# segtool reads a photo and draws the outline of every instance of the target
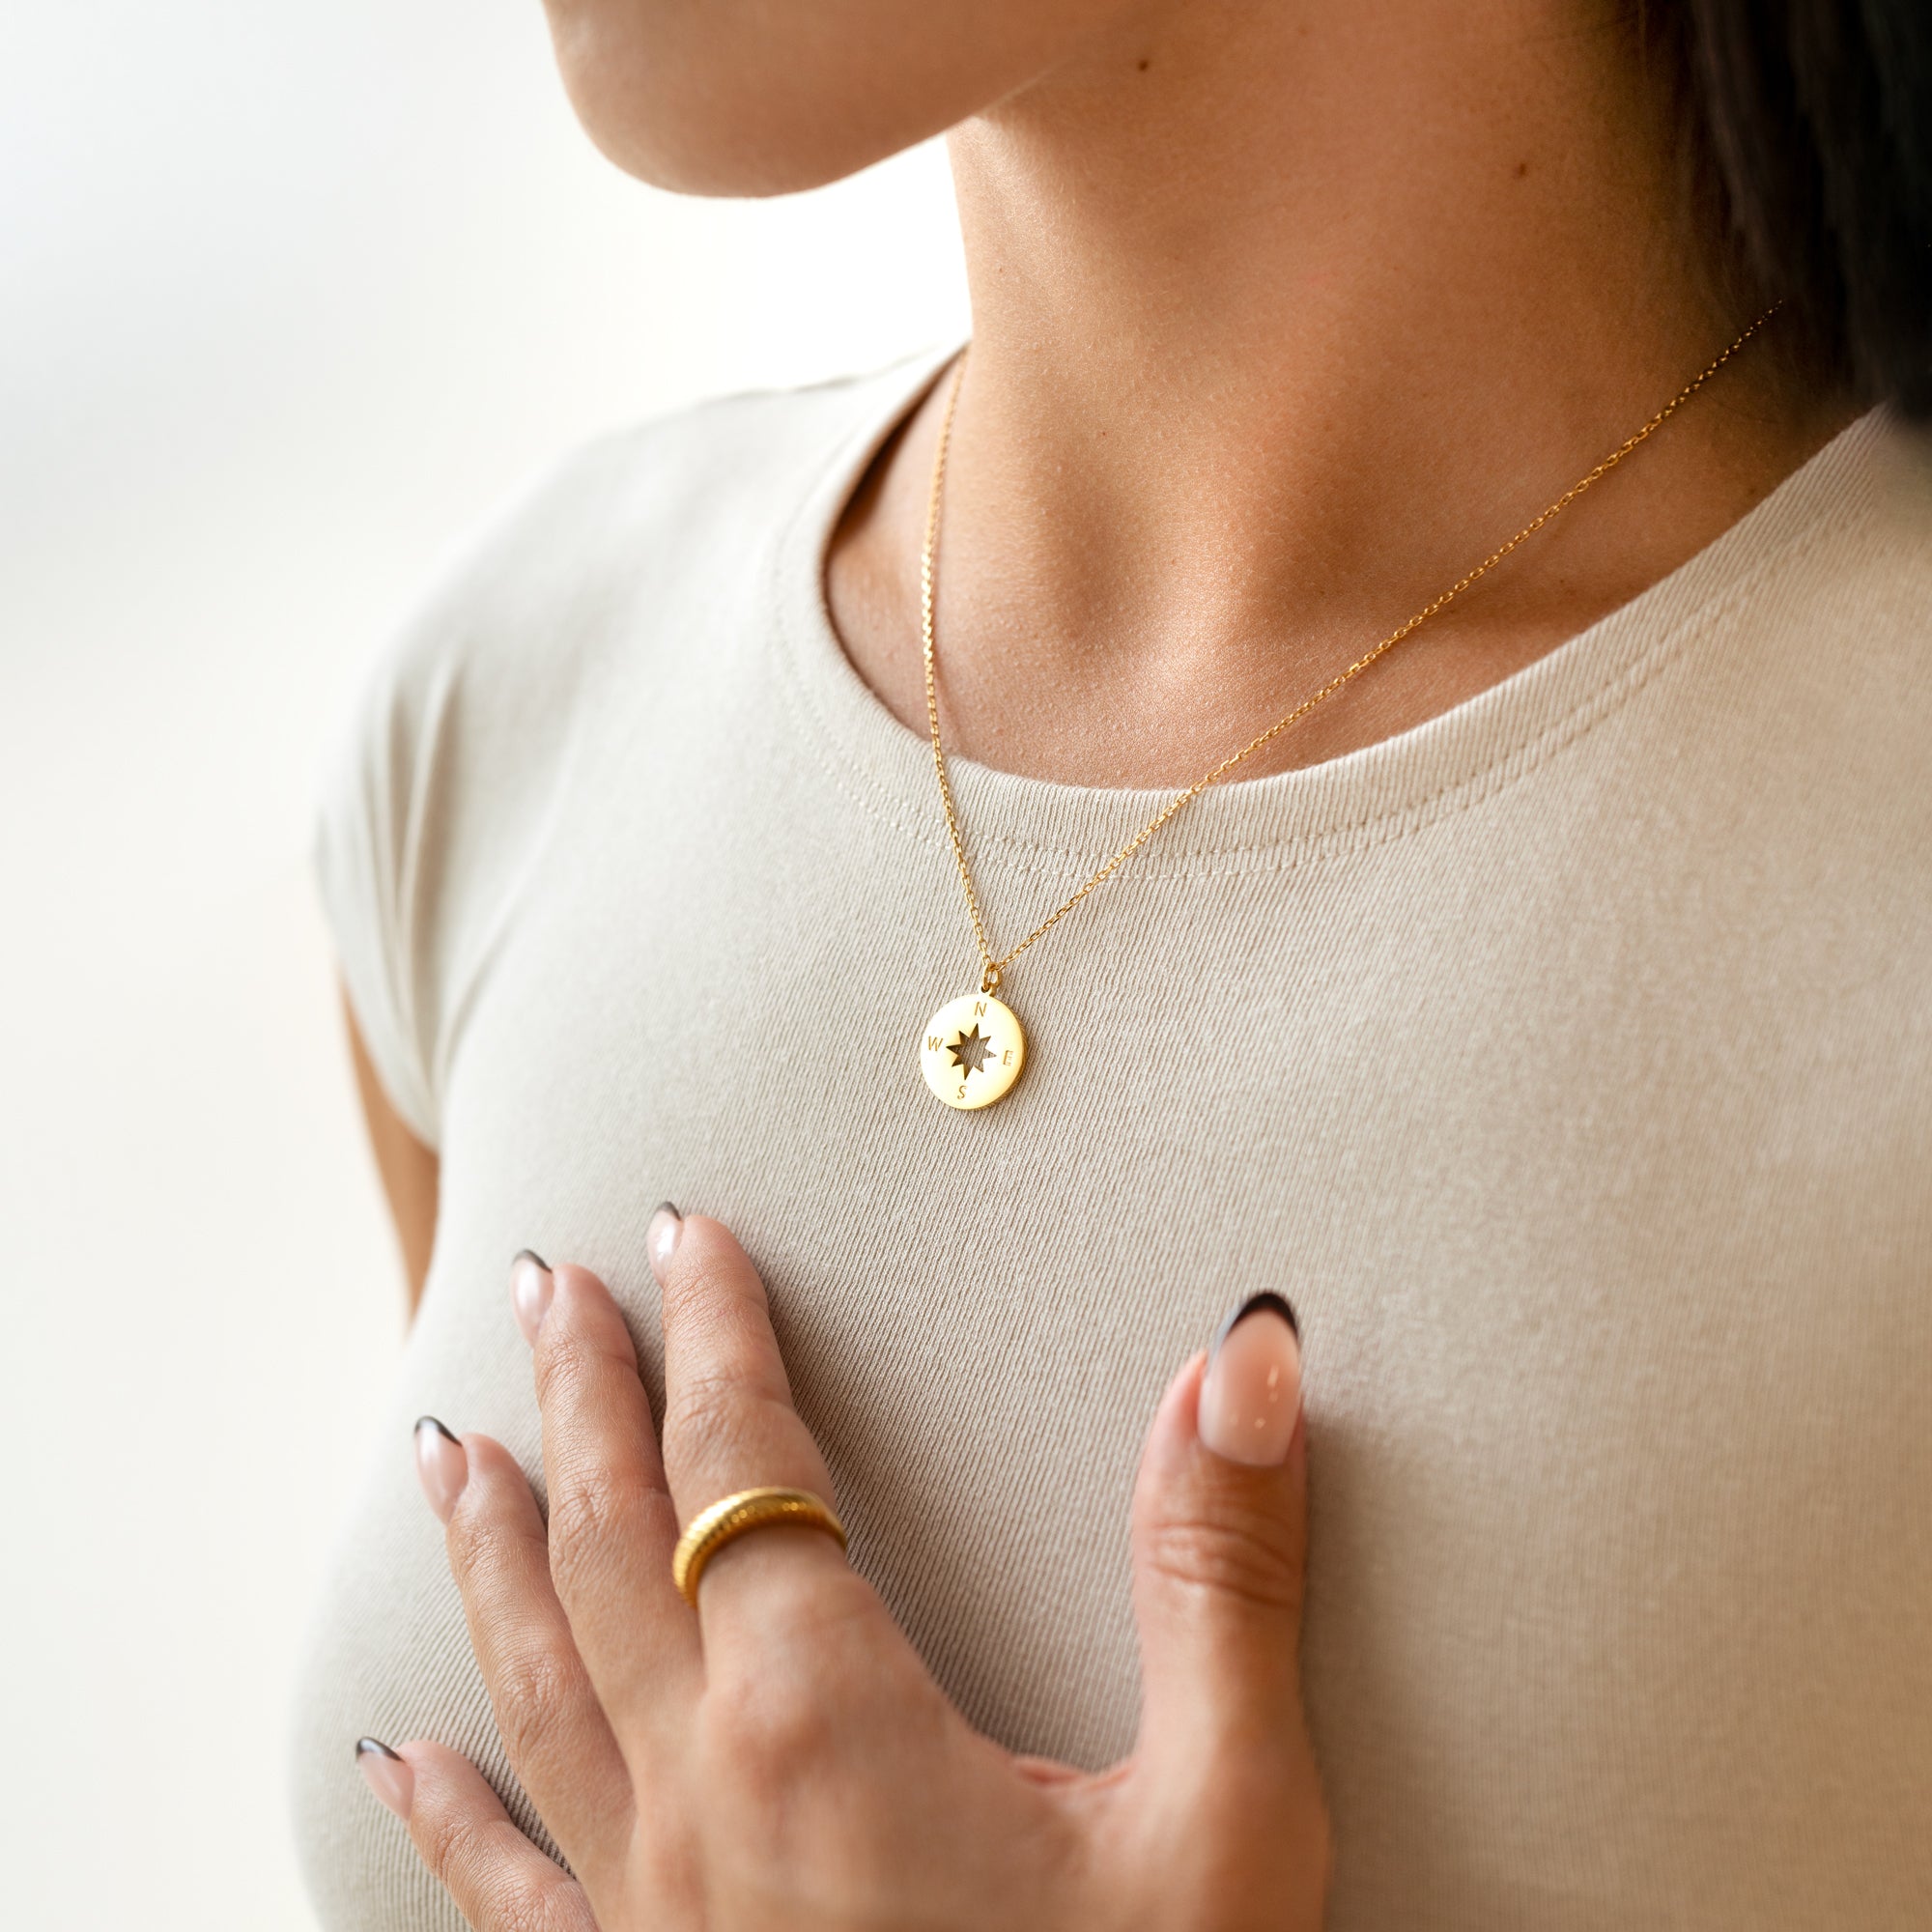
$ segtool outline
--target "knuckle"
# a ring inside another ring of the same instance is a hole
[[[533,1379],[540,1408],[547,1413],[559,1406],[571,1406],[581,1395],[587,1366],[580,1339],[561,1322],[554,1325],[547,1320],[539,1333],[533,1355]]]
[[[595,1399],[599,1385],[614,1376],[635,1378],[639,1373],[639,1357],[635,1340],[620,1311],[603,1290],[567,1292],[567,1285],[560,1285],[550,1313],[539,1331],[532,1352],[533,1379],[540,1406],[547,1410],[557,1405],[574,1406]]]
[[[724,1256],[716,1238],[703,1217],[687,1217],[662,1290],[662,1303],[667,1322],[700,1319],[728,1296],[731,1285],[724,1276]]]
[[[824,1700],[817,1696],[805,1671],[781,1659],[769,1659],[758,1679],[731,1679],[707,1690],[702,1709],[702,1734],[708,1759],[722,1774],[755,1797],[782,1799],[792,1795],[832,1753],[833,1715]]]
[[[484,1498],[466,1496],[469,1507],[459,1506],[445,1530],[451,1563],[460,1578],[501,1575],[517,1564],[522,1532],[482,1503]]]
[[[639,1520],[642,1499],[636,1485],[606,1466],[593,1464],[575,1470],[552,1484],[548,1534],[551,1574],[559,1595],[567,1598],[573,1590],[609,1571],[614,1549]]]
[[[561,1866],[542,1856],[479,1782],[476,1768],[435,1749],[419,1765],[415,1798],[408,1828],[423,1865],[445,1889],[469,1923],[496,1932],[596,1932],[582,1890]]]
[[[492,1683],[492,1700],[499,1734],[511,1764],[522,1772],[562,1728],[576,1698],[578,1684],[573,1663],[543,1645],[523,1644],[500,1655]]]
[[[689,1459],[710,1463],[733,1462],[735,1452],[745,1448],[751,1405],[740,1380],[731,1374],[716,1370],[698,1370],[681,1378],[673,1410],[667,1423],[667,1441],[674,1440],[678,1452]]]
[[[421,1819],[416,1833],[419,1852],[432,1874],[447,1888],[455,1889],[477,1861],[479,1835],[472,1820],[461,1810],[442,1805]]]
[[[1293,1613],[1300,1607],[1304,1578],[1299,1553],[1278,1520],[1261,1510],[1232,1510],[1210,1515],[1199,1510],[1173,1509],[1154,1512],[1140,1527],[1141,1560],[1151,1573],[1179,1584],[1242,1602],[1267,1611]]]
[[[484,1924],[501,1932],[582,1932],[590,1922],[581,1907],[576,1889],[559,1870],[555,1880],[505,1870],[486,1890]]]

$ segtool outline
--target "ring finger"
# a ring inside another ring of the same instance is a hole
[[[832,1485],[823,1458],[794,1408],[759,1276],[732,1235],[718,1221],[663,1210],[652,1229],[651,1255],[663,1291],[667,1398],[664,1448],[667,1472],[681,1522],[688,1527],[697,1514],[731,1493],[766,1486],[804,1490],[833,1504]],[[809,1628],[811,1620],[800,1615],[809,1597],[866,1590],[846,1565],[837,1540],[823,1533],[761,1528],[720,1548],[703,1571],[699,1608],[706,1648],[754,1630],[765,1646],[780,1630]]]

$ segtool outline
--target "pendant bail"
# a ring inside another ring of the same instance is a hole
[[[982,995],[991,995],[997,992],[1002,979],[1000,965],[988,959],[983,972],[980,990]]]

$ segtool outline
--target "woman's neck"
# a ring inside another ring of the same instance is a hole
[[[1008,769],[1086,783],[1186,783],[1429,601],[1617,444],[1721,349],[1747,319],[1718,314],[1693,266],[1707,248],[1679,194],[1659,117],[1613,26],[1585,23],[1576,0],[1425,0],[1362,8],[1180,0],[953,133],[952,156],[973,299],[974,337],[948,472],[939,618],[945,725],[952,749]],[[1847,419],[1844,402],[1794,403],[1754,343],[1653,440],[1495,574],[1284,740],[1253,774],[1327,757],[1416,724],[1527,663],[1657,580],[1730,525]],[[835,618],[860,670],[905,722],[921,727],[916,561],[939,405],[920,411],[867,479],[834,545],[830,587]]]

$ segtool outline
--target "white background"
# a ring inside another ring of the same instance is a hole
[[[361,667],[439,554],[532,469],[585,434],[712,392],[858,369],[962,332],[965,299],[942,156],[930,149],[825,193],[761,206],[675,202],[616,176],[577,131],[554,77],[536,0],[74,0],[60,6],[0,7],[0,1466],[10,1480],[0,1579],[0,1920],[24,1932],[308,1926],[285,1815],[285,1709],[308,1599],[363,1459],[407,1451],[371,1432],[401,1341],[399,1274],[354,1112],[305,847],[317,761]]]

